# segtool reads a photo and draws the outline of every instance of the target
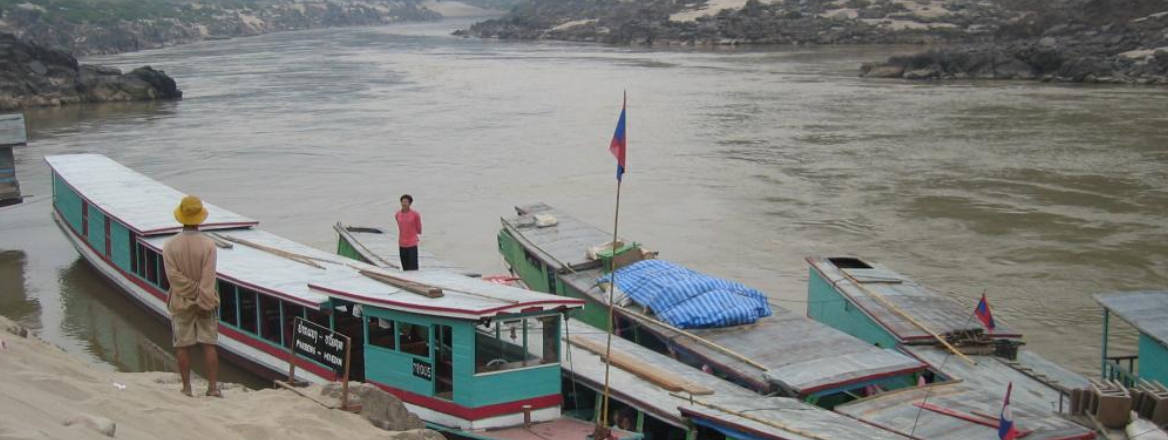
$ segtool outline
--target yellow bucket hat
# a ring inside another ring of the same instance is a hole
[[[201,200],[197,197],[188,195],[183,198],[178,206],[174,211],[174,216],[177,221],[185,226],[195,226],[203,223],[208,215],[208,211],[204,207]]]

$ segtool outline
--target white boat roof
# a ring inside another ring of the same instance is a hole
[[[720,425],[744,428],[762,438],[775,439],[847,439],[902,440],[908,437],[876,429],[860,421],[791,398],[761,396],[754,392],[619,337],[612,337],[612,351],[633,357],[648,366],[695,385],[713,390],[712,395],[695,395],[692,402],[681,393],[673,393],[655,383],[617,367],[610,368],[610,391],[618,400],[632,405],[670,424],[685,426],[686,418],[696,414],[704,418],[718,420]],[[605,364],[601,356],[569,343],[564,337],[565,356],[560,365],[584,386],[595,389],[603,387]],[[606,341],[604,332],[571,319],[565,327],[565,334],[574,338],[585,338],[602,347]],[[800,432],[813,432],[815,436],[801,436]]]
[[[108,216],[114,218],[139,235],[146,236],[178,232],[183,227],[174,218],[173,211],[186,194],[135,171],[103,155],[97,154],[46,155],[45,160],[53,170],[57,174],[85,200]],[[254,226],[259,222],[203,201],[209,215],[200,229],[208,230]]]
[[[403,272],[377,267],[319,250],[258,229],[237,229],[212,232],[233,244],[230,249],[218,248],[218,273],[224,278],[250,288],[304,305],[318,306],[326,302],[330,296],[357,303],[427,315],[434,315],[476,320],[480,317],[550,310],[561,307],[582,308],[582,300],[534,292],[475,279],[452,273],[430,272]],[[380,282],[361,274],[358,270],[367,270],[422,284],[441,288],[444,296],[433,298]],[[252,246],[252,244],[305,257],[317,267]],[[147,238],[143,241],[159,251],[173,235]]]
[[[1140,332],[1147,335],[1163,345],[1168,346],[1168,291],[1133,291],[1093,295],[1095,300],[1106,309],[1137,328]]]
[[[0,146],[21,145],[27,143],[27,137],[25,120],[23,114],[17,113],[13,114],[0,114]]]

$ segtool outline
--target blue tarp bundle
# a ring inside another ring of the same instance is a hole
[[[663,260],[649,259],[616,270],[616,280],[619,288],[634,301],[649,308],[661,319],[678,328],[705,328],[749,324],[772,314],[765,296],[757,290],[738,283],[709,276]],[[599,282],[610,282],[612,275],[604,275]]]

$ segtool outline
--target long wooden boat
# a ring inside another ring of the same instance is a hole
[[[895,348],[928,364],[938,376],[930,386],[880,395],[838,406],[837,411],[902,434],[934,439],[986,438],[996,431],[996,416],[1001,407],[1008,384],[1013,383],[1011,407],[1018,430],[1028,432],[1027,439],[1095,439],[1095,431],[1068,419],[1070,390],[1087,386],[1087,379],[1030,351],[1019,349],[1023,336],[1000,321],[993,331],[985,331],[973,314],[973,306],[965,306],[881,265],[856,257],[811,257],[808,293],[808,316],[871,343]],[[974,363],[966,361],[940,345],[934,335],[942,337]]]
[[[279,377],[288,374],[293,318],[297,316],[348,336],[352,341],[351,378],[375,385],[400,398],[408,408],[432,426],[465,438],[512,438],[537,427],[552,433],[586,433],[589,423],[562,417],[560,349],[553,336],[548,344],[527,344],[528,337],[544,332],[558,336],[564,314],[583,305],[583,301],[532,292],[442,272],[401,273],[345,259],[258,229],[258,222],[208,203],[209,216],[201,228],[220,242],[217,270],[220,297],[220,346],[226,356],[264,375]],[[170,213],[184,194],[98,154],[46,156],[52,174],[53,218],[82,257],[154,316],[167,321],[166,301],[168,285],[160,253],[163,245],[181,229]],[[313,382],[336,381],[337,373],[326,365],[296,355],[297,379]],[[622,433],[623,438],[634,439],[640,435]],[[526,417],[536,426],[523,428]]]
[[[798,397],[828,408],[862,394],[869,385],[885,390],[914,385],[926,364],[894,350],[877,347],[788,310],[772,305],[773,314],[752,324],[717,328],[680,330],[667,324],[636,304],[617,305],[613,328],[624,329],[621,336],[661,352],[668,353],[695,367],[706,369],[760,393]],[[587,257],[587,249],[612,241],[611,234],[541,203],[516,207],[517,216],[502,219],[502,227],[498,235],[499,250],[511,271],[533,289],[587,301],[577,319],[599,328],[608,328],[607,315],[608,293],[598,282],[604,271],[602,261]],[[550,226],[537,226],[535,219],[537,215],[554,220]],[[640,252],[634,244],[627,252]]]
[[[752,440],[858,439],[889,440],[910,438],[878,429],[849,417],[787,397],[764,396],[639,345],[619,338],[613,338],[610,365],[604,359],[606,333],[576,320],[568,320],[560,341],[566,352],[562,364],[565,383],[563,389],[565,410],[573,413],[579,418],[595,421],[601,412],[607,363],[610,385],[610,420],[617,420],[649,439],[729,439]],[[392,230],[338,224],[334,228],[338,234],[338,252],[351,258],[377,262],[396,262],[396,237]],[[419,271],[467,271],[433,257],[420,260]]]

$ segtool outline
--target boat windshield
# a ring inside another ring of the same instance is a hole
[[[489,325],[476,325],[475,373],[484,373],[559,363],[559,336],[560,316],[555,315],[509,320],[492,321]]]

